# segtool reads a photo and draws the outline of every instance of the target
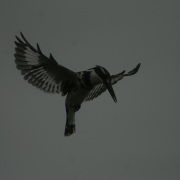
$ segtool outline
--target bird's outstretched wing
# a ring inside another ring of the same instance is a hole
[[[69,90],[73,85],[77,78],[76,73],[68,69],[63,66],[58,64],[51,54],[50,54],[49,58],[43,54],[38,44],[37,43],[37,48],[34,48],[26,39],[22,33],[21,34],[21,39],[16,36],[15,46],[16,44],[15,52],[14,57],[15,55],[15,61],[17,69],[21,70],[21,74],[23,75],[25,80],[26,80],[31,84],[37,87],[46,92],[56,93],[60,93],[61,91],[62,95],[63,95],[67,94]]]
[[[101,95],[101,94],[107,90],[104,84],[100,84],[98,85],[97,85],[90,91],[88,95],[85,99],[85,101],[89,101],[94,99],[95,98]],[[114,75],[111,76],[111,83],[112,85],[116,84],[119,80],[123,79],[125,76],[129,76],[133,75],[137,73],[141,64],[139,63],[135,68],[127,73],[124,72],[126,71],[122,71],[121,73]]]
[[[100,84],[98,85],[97,85],[90,91],[88,95],[85,99],[85,101],[89,101],[92,100],[100,95],[107,90],[106,89],[106,88],[104,84]]]
[[[133,75],[137,73],[141,65],[141,63],[139,63],[136,67],[127,73],[124,72],[126,71],[122,71],[121,73],[114,75],[111,76],[111,83],[112,85],[116,84],[119,80],[123,79],[124,77]]]

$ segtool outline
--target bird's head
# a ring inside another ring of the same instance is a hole
[[[111,82],[111,76],[109,72],[104,68],[100,66],[96,66],[94,69],[96,73],[99,77],[108,90],[114,101],[115,102],[117,102],[116,96],[112,87]]]

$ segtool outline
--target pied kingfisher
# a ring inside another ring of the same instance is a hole
[[[75,72],[57,63],[52,54],[48,57],[43,54],[38,44],[37,43],[37,48],[33,47],[26,39],[21,32],[21,39],[16,36],[15,46],[16,44],[15,53],[15,61],[17,69],[21,70],[21,73],[28,82],[33,85],[37,87],[45,92],[54,93],[60,93],[61,91],[62,96],[67,95],[65,100],[66,112],[66,122],[64,135],[68,136],[72,135],[75,131],[75,113],[80,109],[81,105],[84,101],[88,101],[93,99],[97,97],[107,90],[108,90],[114,101],[117,102],[116,96],[112,87],[115,84],[125,76],[130,76],[136,73],[139,69],[140,63],[132,70],[125,74],[125,70],[120,73],[115,75],[111,75],[106,69],[100,66],[95,67],[87,70],[88,71]]]

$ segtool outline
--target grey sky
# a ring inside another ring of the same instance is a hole
[[[0,71],[1,86],[0,91],[0,105],[1,109],[0,118],[0,179],[5,180],[57,179],[90,180],[94,179],[133,180],[180,180],[180,146],[179,142],[180,132],[179,111],[180,99],[180,85],[179,81],[180,75],[180,22],[179,1],[173,0],[169,1],[151,0],[93,0],[89,1],[85,0],[29,1],[18,0],[14,1],[6,0],[1,0],[0,5],[0,58],[1,62]],[[58,95],[46,94],[25,82],[15,67],[14,58],[14,35],[18,35],[21,30],[26,37],[33,45],[38,42],[43,52],[48,56],[50,51],[59,63],[75,71],[85,70],[99,64],[106,68],[113,74],[126,70],[132,70],[140,61],[142,65],[139,72],[134,76],[124,79],[114,86],[118,102],[115,104],[107,92],[91,102],[84,103],[76,116],[76,134],[66,139],[63,135],[66,116],[64,102],[65,98]]]

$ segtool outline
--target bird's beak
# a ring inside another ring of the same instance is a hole
[[[104,83],[109,92],[113,99],[116,104],[117,101],[116,96],[111,84],[109,83]]]

